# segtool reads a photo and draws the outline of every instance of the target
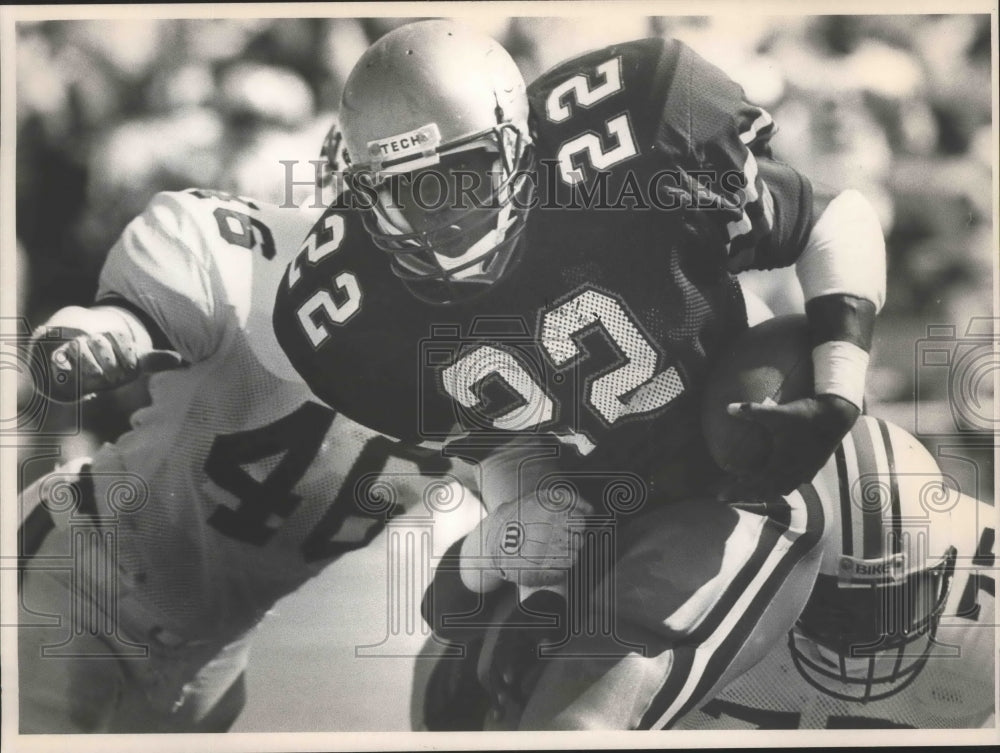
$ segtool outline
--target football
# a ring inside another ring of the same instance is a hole
[[[733,340],[713,364],[706,387],[702,412],[702,430],[710,453],[717,465],[725,471],[737,475],[749,472],[763,464],[770,449],[770,441],[767,431],[761,425],[727,414],[727,405],[736,402],[774,402],[780,404],[812,395],[814,388],[811,348],[807,320],[804,315],[786,315],[767,320],[749,329]]]

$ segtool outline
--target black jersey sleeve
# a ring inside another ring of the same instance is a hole
[[[344,225],[343,218],[328,211],[304,239],[302,248],[289,264],[278,287],[272,314],[272,325],[279,343],[287,359],[317,397],[336,410],[342,409],[335,380],[328,377],[337,364],[337,330],[352,317],[360,302],[361,292],[352,273],[344,274],[339,265],[333,265],[329,257],[342,246]]]
[[[272,318],[275,335],[288,360],[316,396],[333,409],[370,428],[402,441],[422,441],[433,427],[421,418],[426,407],[417,398],[422,373],[415,364],[422,337],[427,337],[429,324],[415,309],[419,304],[401,288],[401,282],[390,273],[387,256],[372,244],[357,211],[336,203],[324,213],[288,266],[276,293]]]
[[[592,197],[599,174],[610,174],[609,205],[632,183],[633,204],[649,211],[672,212],[681,218],[680,226],[695,234],[698,245],[733,272],[751,268],[769,268],[793,263],[803,248],[812,225],[812,191],[809,181],[792,167],[773,160],[769,144],[777,126],[768,111],[748,101],[741,86],[679,40],[645,39],[604,48],[568,61],[543,76],[529,88],[541,155],[553,157],[558,179],[551,182],[557,200],[576,201],[582,189]]]
[[[676,165],[682,187],[691,201],[686,211],[699,214],[697,225],[711,224],[726,252],[727,264],[731,272],[751,268],[770,268],[793,263],[805,245],[812,223],[812,187],[807,178],[790,166],[772,159],[769,143],[777,128],[768,111],[748,101],[741,86],[681,42],[665,41],[661,76],[669,80],[657,82],[665,90],[654,144],[666,169]]]

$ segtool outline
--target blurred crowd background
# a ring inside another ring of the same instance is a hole
[[[913,431],[919,409],[925,426],[947,434],[957,417],[950,396],[961,348],[979,347],[964,337],[971,319],[991,315],[993,290],[992,163],[996,147],[991,129],[991,41],[989,16],[643,17],[610,14],[599,19],[487,17],[484,13],[472,22],[507,46],[529,81],[565,57],[617,41],[659,35],[679,37],[742,84],[752,100],[769,109],[779,125],[774,152],[827,189],[859,188],[871,198],[883,220],[889,252],[888,301],[879,324],[869,390],[873,411]],[[16,203],[19,312],[34,327],[63,305],[91,303],[103,257],[126,223],[159,191],[208,186],[278,203],[286,200],[286,161],[295,160],[293,202],[310,203],[315,195],[309,184],[324,136],[334,119],[343,81],[357,58],[375,38],[409,19],[253,19],[18,22]],[[84,404],[87,432],[65,439],[64,457],[80,454],[127,428],[127,416],[144,398],[140,387],[103,396]],[[930,323],[955,325],[952,365],[917,363],[915,352]],[[780,312],[801,305],[794,283],[780,273],[747,280]],[[978,416],[992,416],[992,377],[969,383]],[[980,496],[992,496],[992,469],[980,481]],[[966,434],[960,443],[990,443],[989,433]],[[66,409],[52,407],[45,421],[67,421]]]

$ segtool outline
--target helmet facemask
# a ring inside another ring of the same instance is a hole
[[[418,298],[435,303],[449,303],[469,298],[496,282],[507,268],[515,250],[534,191],[534,182],[529,173],[534,163],[533,150],[524,130],[510,123],[500,123],[496,126],[442,146],[399,164],[369,164],[351,171],[356,180],[365,180],[377,193],[377,201],[364,215],[365,226],[377,246],[392,255],[392,270]],[[429,191],[435,197],[429,200],[424,194]],[[434,179],[425,173],[436,172]]]
[[[534,192],[534,154],[529,126],[530,109],[525,81],[515,61],[497,41],[461,24],[440,19],[408,23],[380,37],[357,61],[345,83],[339,110],[350,167],[348,179],[366,195],[366,225],[375,245],[391,254],[391,268],[417,298],[437,304],[470,299],[498,281],[511,266]],[[436,172],[426,183],[445,185],[446,205],[419,206],[413,202],[415,182]],[[455,182],[455,160],[474,163],[478,187]]]
[[[936,631],[946,602],[955,565],[956,550],[951,546],[938,564],[909,574],[899,582],[848,586],[829,575],[820,575],[810,600],[789,636],[789,646],[795,666],[810,684],[830,696],[854,702],[877,701],[900,692],[916,678],[934,649]]]

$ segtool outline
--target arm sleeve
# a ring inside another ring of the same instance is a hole
[[[203,361],[218,348],[224,332],[227,308],[227,300],[213,254],[214,228],[210,227],[194,208],[197,197],[180,193],[161,193],[156,195],[142,213],[127,226],[108,254],[99,281],[96,303],[118,305],[143,313],[187,362]]]

